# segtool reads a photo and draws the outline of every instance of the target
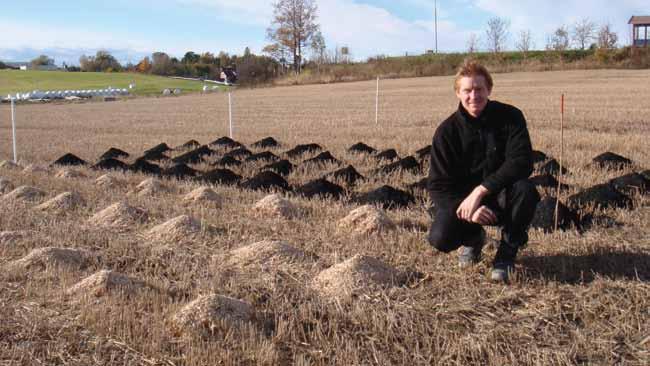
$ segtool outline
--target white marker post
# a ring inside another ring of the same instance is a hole
[[[14,163],[17,164],[17,154],[16,139],[15,118],[15,102],[13,97],[9,99],[11,99],[11,111],[12,127],[12,131],[13,149]]]
[[[379,95],[379,75],[377,78],[376,95],[376,116],[375,121],[377,125],[378,123],[378,113]]]
[[[230,137],[232,140],[233,136],[233,132],[232,117],[232,105],[231,94],[232,93],[228,92],[228,96],[229,112],[229,123]]]

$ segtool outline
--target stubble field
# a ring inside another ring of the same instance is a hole
[[[347,190],[340,199],[307,199],[291,192],[279,192],[287,206],[253,207],[270,192],[163,178],[137,188],[149,175],[113,172],[99,183],[95,180],[108,172],[79,167],[60,175],[61,168],[47,166],[68,151],[91,163],[112,146],[132,154],[122,161],[132,163],[145,150],[163,141],[173,148],[193,139],[205,145],[228,133],[227,95],[220,94],[138,99],[105,103],[22,105],[17,108],[18,167],[1,167],[0,215],[0,364],[143,365],[283,364],[548,365],[646,365],[650,360],[650,208],[647,194],[631,193],[633,208],[608,208],[595,213],[608,218],[580,233],[574,229],[552,233],[532,229],[528,246],[520,254],[514,279],[507,285],[487,281],[495,244],[488,246],[482,263],[468,270],[459,270],[455,254],[439,254],[426,243],[429,204],[423,191],[413,190],[415,201],[406,208],[369,210],[368,216],[376,220],[341,220],[358,207],[357,194],[386,185],[405,190],[425,176],[429,163],[422,158],[420,172],[375,173],[373,169],[387,164],[368,155],[348,153],[349,146],[361,141],[379,150],[394,148],[401,157],[413,156],[429,143],[436,126],[457,107],[450,77],[381,81],[379,124],[375,124],[375,82],[244,90],[233,93],[234,138],[256,153],[268,150],[281,157],[297,144],[317,143],[342,163],[302,164],[317,151],[288,159],[297,167],[284,178],[295,188],[349,164],[367,179],[354,185],[330,179]],[[518,106],[526,115],[534,148],[559,159],[559,94],[566,93],[564,165],[571,171],[563,180],[571,186],[561,194],[561,201],[581,190],[630,172],[649,169],[650,106],[644,86],[650,84],[650,71],[605,71],[496,74],[492,98]],[[0,160],[12,159],[11,129],[7,104],[0,106]],[[608,150],[633,160],[633,166],[607,170],[588,165],[593,157]],[[228,167],[244,180],[254,176],[268,160]],[[211,145],[215,154],[190,167],[205,173],[230,149]],[[30,200],[11,196],[10,189],[26,185],[42,190]],[[190,198],[184,197],[199,187],[210,187],[216,194],[215,200]],[[253,148],[252,143],[270,135],[283,145],[277,148]],[[68,191],[76,199],[55,207],[48,200]],[[100,213],[119,201],[131,207]],[[490,238],[498,240],[498,230],[489,229]],[[184,214],[188,217],[159,226]],[[168,154],[179,157],[183,149]]]

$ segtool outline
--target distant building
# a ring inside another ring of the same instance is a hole
[[[632,16],[629,21],[628,24],[632,25],[632,46],[637,47],[648,47],[650,44],[650,34],[649,30],[650,26],[650,16]]]
[[[4,62],[4,64],[11,68],[15,69],[24,70],[28,70],[51,71],[55,71],[60,69],[55,65],[39,65],[38,67],[34,68],[30,62]]]

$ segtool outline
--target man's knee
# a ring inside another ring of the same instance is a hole
[[[514,183],[512,187],[513,196],[517,197],[521,197],[524,201],[537,204],[541,199],[539,193],[536,188],[534,184],[527,179],[523,179]]]
[[[458,247],[454,242],[453,238],[449,234],[448,230],[439,227],[434,224],[429,231],[428,238],[429,243],[435,248],[441,252],[448,253],[452,251]]]

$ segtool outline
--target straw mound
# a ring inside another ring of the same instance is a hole
[[[48,211],[53,211],[72,210],[77,207],[85,205],[85,201],[78,193],[74,192],[64,192],[49,200],[44,203],[34,207],[39,210]]]
[[[15,201],[36,202],[41,200],[45,196],[45,192],[33,187],[29,186],[21,186],[6,194],[2,199],[6,201],[10,200]]]
[[[99,177],[95,180],[95,185],[101,187],[110,189],[113,188],[123,185],[123,182],[119,180],[113,176],[109,174],[106,174]]]
[[[58,171],[55,176],[58,178],[70,179],[81,178],[86,178],[86,175],[80,171],[68,168],[65,168]]]
[[[13,184],[9,180],[0,177],[0,194],[4,194],[9,192],[13,190],[15,188]]]
[[[272,194],[268,195],[261,200],[256,203],[253,207],[253,211],[258,214],[267,215],[278,216],[286,218],[294,217],[298,215],[298,208],[293,204],[289,201],[278,194]]]
[[[147,212],[143,209],[130,206],[124,202],[118,202],[97,213],[88,220],[91,225],[110,227],[113,228],[128,228],[134,224],[144,222],[147,217]]]
[[[326,269],[316,276],[312,282],[312,287],[324,297],[328,297],[347,296],[370,291],[374,289],[388,287],[403,282],[403,275],[397,270],[371,257],[356,255],[350,259]]]
[[[201,232],[201,224],[193,218],[187,215],[181,215],[153,228],[146,233],[146,237],[151,240],[158,241],[174,241],[174,242],[187,240],[191,240],[193,237]]]
[[[395,225],[385,213],[374,206],[370,205],[365,205],[351,211],[344,219],[339,220],[338,225],[339,228],[347,231],[352,231],[361,234],[367,234],[383,232],[395,229]]]
[[[223,321],[232,326],[242,322],[248,322],[253,320],[254,316],[252,305],[246,302],[236,299],[220,295],[212,294],[213,295],[202,296],[183,307],[172,319],[173,324],[181,330],[193,331],[212,330]]]
[[[162,192],[166,192],[167,190],[159,180],[152,178],[148,178],[143,181],[135,187],[135,189],[128,194],[135,194],[141,197],[154,195]]]
[[[23,170],[23,172],[28,173],[49,173],[50,171],[47,167],[35,164],[28,164]]]
[[[190,192],[184,196],[183,201],[188,204],[191,203],[214,203],[219,205],[222,203],[222,199],[215,191],[208,187],[200,187]]]
[[[67,295],[84,295],[100,297],[109,292],[116,291],[121,291],[127,293],[132,293],[145,287],[144,282],[129,277],[119,273],[108,270],[100,270],[100,271],[84,279],[66,290]]]
[[[26,237],[27,233],[26,231],[3,231],[1,232],[0,233],[0,245],[7,245],[12,244],[16,241]]]
[[[0,168],[4,169],[8,169],[8,170],[12,169],[16,169],[20,168],[20,166],[11,161],[4,160],[0,162]]]
[[[96,258],[92,253],[86,250],[66,248],[46,247],[32,250],[28,255],[18,260],[11,262],[11,267],[16,268],[30,269],[37,266],[43,269],[52,266],[64,266],[74,268],[83,268],[90,261]]]
[[[299,249],[294,247],[283,241],[271,240],[266,240],[248,245],[231,251],[225,261],[225,265],[237,268],[242,269],[252,266],[274,267],[279,265],[310,261],[311,256]]]

